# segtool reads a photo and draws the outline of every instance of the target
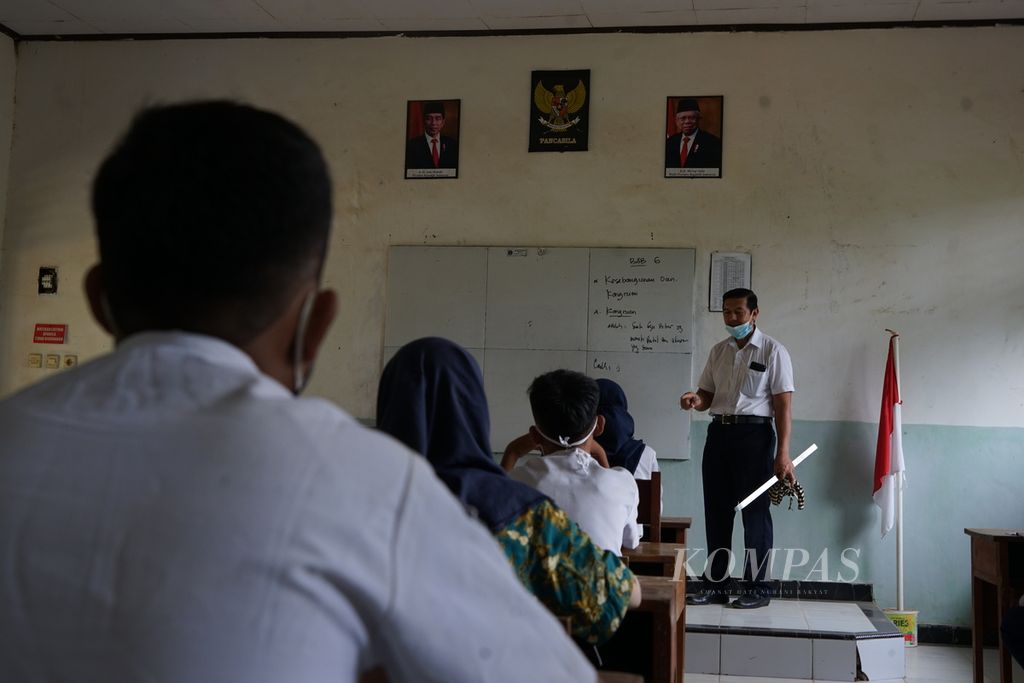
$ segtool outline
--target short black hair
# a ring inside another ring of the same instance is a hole
[[[298,126],[275,113],[228,101],[201,101],[146,108],[137,115],[126,134],[99,168],[93,185],[92,200],[101,260],[103,283],[119,334],[155,329],[177,329],[214,335],[237,344],[248,342],[277,318],[307,276],[317,277],[326,248],[331,218],[331,183],[327,165],[317,144]]]
[[[734,288],[724,293],[722,298],[723,304],[726,299],[734,299],[745,298],[748,310],[752,311],[758,308],[758,300],[757,296],[752,290],[745,288]]]
[[[429,101],[424,104],[423,113],[424,118],[430,114],[439,114],[443,117],[446,116],[443,102],[439,101]]]
[[[547,437],[558,440],[561,436],[570,442],[577,441],[588,433],[594,425],[597,414],[600,392],[598,384],[594,379],[579,372],[561,369],[543,374],[534,379],[529,388],[528,393],[535,424]]]
[[[684,98],[677,101],[676,110],[677,114],[689,111],[694,111],[700,114],[699,104],[696,99],[688,98]]]

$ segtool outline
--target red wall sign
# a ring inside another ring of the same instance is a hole
[[[33,343],[52,344],[64,344],[67,331],[67,324],[36,324],[34,330]]]

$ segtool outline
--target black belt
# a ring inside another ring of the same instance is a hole
[[[712,415],[712,422],[725,425],[734,424],[766,424],[772,421],[772,417],[745,415]]]

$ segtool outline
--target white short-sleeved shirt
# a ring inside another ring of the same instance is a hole
[[[755,328],[754,332],[743,349],[739,349],[735,339],[729,338],[718,343],[711,349],[707,363],[699,379],[698,387],[714,395],[709,411],[714,415],[747,415],[771,417],[773,413],[772,396],[794,391],[792,364],[787,350],[782,344]]]
[[[355,681],[361,671],[382,662],[391,681],[594,681],[597,676],[558,623],[520,583],[493,537],[464,511],[423,460],[388,437],[365,428],[324,400],[294,397],[235,347],[213,338],[177,333],[145,333],[128,338],[114,353],[44,381],[0,403],[0,680],[26,683],[61,680],[173,683],[184,681],[331,683]]]
[[[642,532],[637,522],[639,494],[634,478],[626,469],[620,467],[605,469],[588,452],[575,448],[520,462],[511,474],[512,478],[535,488],[551,498],[573,520],[588,534],[597,546],[620,555],[622,547],[633,549],[639,544]]]
[[[646,444],[633,475],[635,480],[650,480],[653,472],[661,472],[656,457],[656,451]],[[662,485],[660,495],[660,509],[663,513],[664,505],[664,486]],[[659,539],[650,539],[656,543]]]
[[[648,445],[646,443],[633,475],[636,480],[650,480],[653,472],[659,472],[660,470],[656,456],[656,451]]]

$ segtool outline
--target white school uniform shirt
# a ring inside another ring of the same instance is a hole
[[[635,480],[650,480],[653,472],[661,472],[656,457],[656,451],[648,445],[644,443],[644,449],[641,455],[636,468],[633,474]],[[662,483],[659,500],[660,502],[659,510],[663,513],[664,507],[664,487]],[[650,539],[656,543],[661,539]]]
[[[650,480],[653,472],[661,472],[656,457],[656,451],[648,445],[644,443],[644,449],[638,461],[637,466],[633,474],[634,478],[638,480]]]
[[[605,469],[588,453],[577,447],[520,462],[511,474],[512,478],[535,488],[551,498],[574,521],[588,534],[597,546],[621,556],[621,547],[634,548],[639,544],[642,532],[637,522],[639,495],[634,478],[626,469],[619,467]]]
[[[316,683],[355,681],[362,670],[383,662],[391,681],[595,681],[596,675],[555,619],[520,584],[491,534],[465,513],[423,460],[388,437],[365,428],[325,400],[293,397],[282,385],[262,374],[247,355],[221,340],[179,333],[145,333],[128,338],[114,353],[43,382],[0,403],[0,680],[27,683],[49,681]]]
[[[794,391],[793,371],[789,353],[782,344],[755,328],[754,332],[743,349],[739,349],[736,340],[730,337],[712,347],[708,360],[698,382],[698,387],[714,395],[709,411],[713,415],[745,415],[771,417],[773,413],[772,397],[777,394]]]

